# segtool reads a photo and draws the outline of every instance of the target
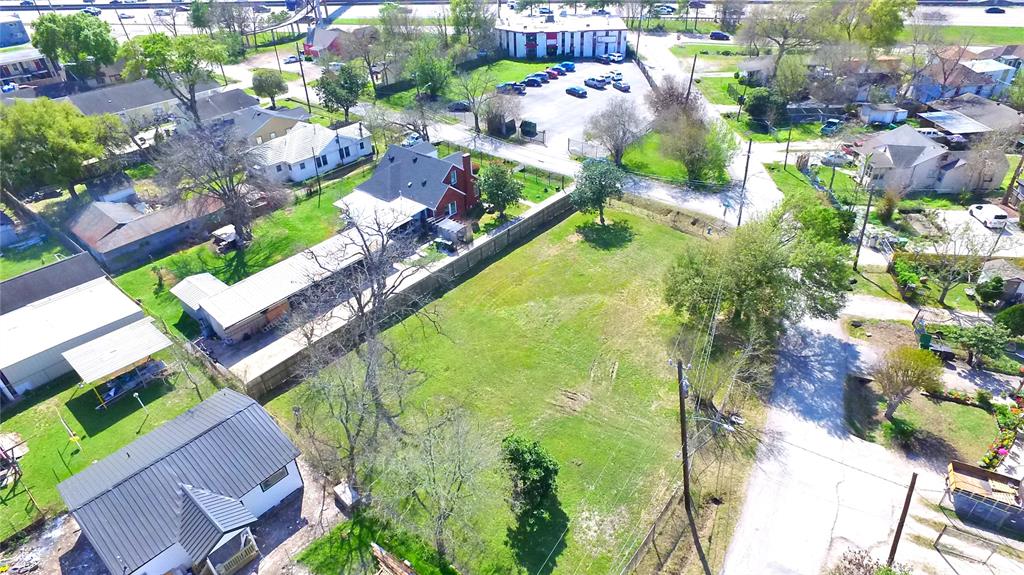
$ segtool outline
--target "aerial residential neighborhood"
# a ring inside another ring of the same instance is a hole
[[[1017,0],[735,0],[660,2],[213,0],[2,0],[0,4],[0,573],[145,575],[382,574],[1024,575],[1024,68],[1024,3]]]

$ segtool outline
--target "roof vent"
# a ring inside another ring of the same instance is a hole
[[[407,183],[407,187],[410,188],[411,188],[413,184],[411,181]]]
[[[427,181],[425,178],[421,183],[421,187],[425,187]]]
[[[412,159],[412,163],[416,163],[418,158],[414,156]]]

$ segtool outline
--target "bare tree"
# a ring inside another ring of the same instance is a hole
[[[164,15],[157,15],[153,17],[155,23],[163,27],[173,36],[178,36],[177,21],[177,12],[172,11]]]
[[[942,367],[940,362],[930,351],[909,346],[904,346],[891,349],[875,369],[873,375],[887,404],[884,416],[891,421],[897,409],[915,390],[941,384]]]
[[[477,133],[481,132],[479,117],[487,108],[488,102],[497,95],[494,89],[495,77],[489,70],[485,69],[481,72],[473,74],[465,73],[457,74],[454,78],[452,84],[456,96],[466,101],[473,116],[474,122],[474,128]]]
[[[972,36],[968,34],[961,39],[961,44],[953,45],[945,45],[938,43],[929,46],[927,56],[929,63],[921,73],[927,73],[940,84],[940,91],[939,98],[944,98],[948,87],[954,74],[960,66],[963,61],[968,60],[972,57],[968,47],[971,41]]]
[[[521,112],[521,103],[518,97],[511,95],[499,95],[489,100],[484,108],[483,114],[489,132],[492,132],[509,119],[516,119],[520,118]]]
[[[938,303],[942,304],[951,289],[960,284],[967,282],[978,273],[985,258],[991,255],[996,245],[997,238],[991,241],[979,237],[968,221],[952,229],[946,229],[937,237],[929,238],[922,245],[914,247],[917,257],[927,267],[929,280],[940,287]]]
[[[1000,186],[1004,175],[1009,165],[1007,155],[1012,149],[1016,140],[1021,136],[1016,127],[1004,127],[986,133],[973,141],[968,152],[968,166],[970,170],[970,179],[965,190],[977,193],[990,191]]]
[[[440,38],[441,47],[447,49],[449,45],[449,21],[451,16],[448,5],[441,5],[439,10],[434,17],[432,27],[437,37]]]
[[[419,136],[425,141],[430,141],[429,134],[429,127],[435,115],[435,110],[427,103],[419,101],[415,107],[398,111],[391,110],[380,106],[373,106],[367,112],[365,118],[369,119],[368,124],[375,126],[384,126],[393,130],[398,130],[404,133],[411,132]]]
[[[796,50],[813,48],[820,43],[821,33],[814,19],[808,13],[807,7],[802,4],[776,4],[769,6],[757,6],[750,11],[745,25],[741,30],[741,37],[748,43],[756,44],[763,41],[775,47],[773,69],[778,69],[779,62],[786,55]]]
[[[691,85],[687,79],[678,79],[673,76],[665,76],[657,87],[647,94],[646,101],[648,106],[658,123],[672,123],[681,115],[701,116],[702,99],[696,94],[697,88]]]
[[[371,82],[371,86],[376,90],[377,84],[377,74],[375,74],[375,65],[379,59],[380,53],[378,46],[378,40],[379,34],[374,33],[370,34],[353,34],[350,41],[349,48],[356,57],[362,63]]]
[[[628,146],[640,138],[644,131],[644,120],[637,111],[634,104],[623,99],[616,98],[610,101],[605,108],[591,116],[586,123],[585,136],[588,141],[595,141],[608,152],[615,164],[621,166],[623,156]]]
[[[156,163],[160,177],[170,190],[168,200],[174,203],[194,204],[215,201],[223,203],[226,220],[234,226],[240,244],[244,245],[251,241],[253,216],[250,202],[261,196],[273,202],[281,202],[282,189],[252,169],[264,160],[258,151],[248,147],[244,141],[224,131],[198,129],[180,134],[162,144]]]

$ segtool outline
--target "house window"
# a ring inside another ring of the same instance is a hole
[[[305,164],[306,163],[302,162],[300,164],[300,170],[304,170],[305,168]]]
[[[276,138],[276,132],[271,132],[270,135],[270,139],[272,139]]]
[[[364,142],[359,142],[359,149],[362,150],[364,149]]]
[[[451,216],[455,215],[457,212],[457,203],[454,201],[448,203],[447,209],[447,213],[450,217]]]
[[[450,175],[449,180],[450,185],[456,185],[457,181],[457,172],[453,170]]]
[[[266,492],[267,491],[282,480],[289,475],[287,465],[270,475],[270,476],[260,483],[261,491]]]
[[[257,136],[256,140],[258,145],[263,143],[263,139],[261,136]]]
[[[351,151],[349,147],[350,146],[347,146],[343,148],[343,157],[347,158],[351,156]]]
[[[278,164],[276,167],[276,171],[279,172],[283,171],[282,170],[282,165]]]
[[[321,164],[322,166],[326,166],[328,162],[327,159],[327,155],[322,155],[320,158]]]
[[[321,159],[320,157],[314,157],[316,167],[318,167],[318,168],[322,166]]]

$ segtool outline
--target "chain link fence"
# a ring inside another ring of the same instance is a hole
[[[584,140],[578,140],[570,138],[568,141],[568,150],[573,157],[599,158],[603,158],[608,155],[606,150],[600,146]]]

